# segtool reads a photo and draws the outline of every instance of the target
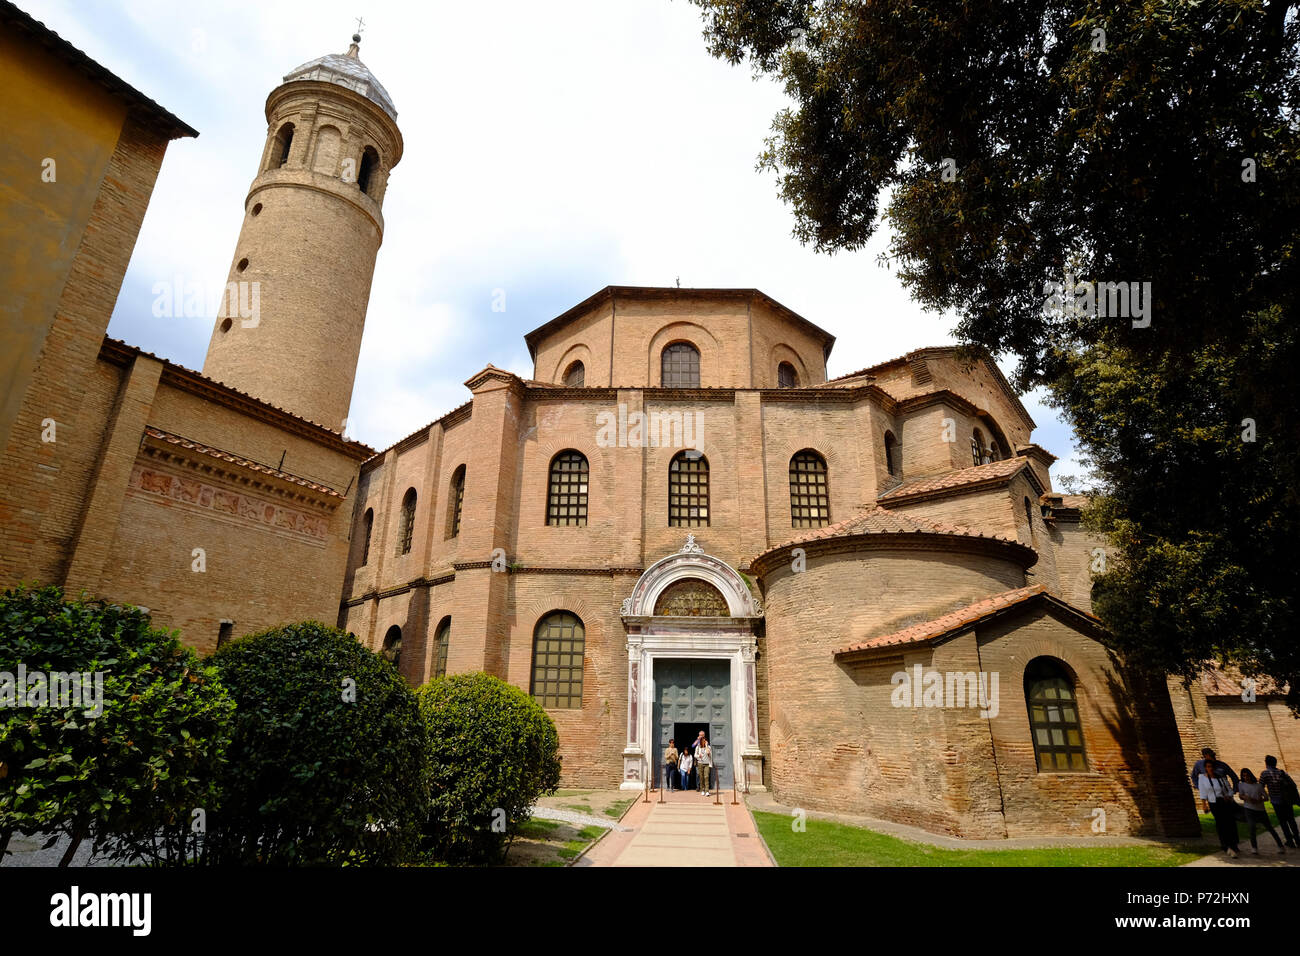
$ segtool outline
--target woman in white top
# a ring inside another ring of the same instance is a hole
[[[681,778],[681,789],[687,791],[690,772],[693,765],[693,759],[689,750],[683,750],[679,759],[678,768]]]
[[[1253,854],[1258,855],[1258,847],[1256,837],[1256,828],[1262,826],[1273,838],[1277,844],[1279,852],[1285,854],[1285,849],[1281,840],[1272,826],[1264,803],[1265,789],[1249,768],[1241,768],[1238,790],[1242,797],[1247,821],[1250,825],[1249,834]]]
[[[1235,804],[1232,795],[1231,783],[1226,776],[1217,775],[1213,760],[1205,763],[1205,770],[1198,778],[1197,786],[1205,809],[1213,815],[1217,834],[1222,848],[1229,857],[1235,858],[1238,854],[1238,839]]]

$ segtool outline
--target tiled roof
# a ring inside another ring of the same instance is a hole
[[[891,501],[916,495],[955,488],[967,485],[1009,477],[1028,465],[1027,459],[1016,457],[1004,460],[958,470],[940,475],[906,481],[879,497],[879,501]]]
[[[1236,667],[1224,668],[1211,663],[1201,675],[1202,688],[1207,697],[1234,697],[1240,699],[1246,687],[1243,683],[1244,677]],[[1255,678],[1255,696],[1269,696],[1287,693],[1287,685],[1280,686],[1274,679],[1264,676]]]
[[[868,511],[835,524],[812,530],[767,550],[763,554],[774,552],[792,546],[822,540],[872,534],[943,534],[1016,544],[1012,539],[997,535],[986,535],[963,526],[944,523],[875,507]]]
[[[1091,500],[1090,496],[1084,495],[1059,495],[1060,506],[1066,508],[1082,509],[1088,506]]]
[[[963,629],[992,615],[1029,600],[1042,596],[1099,626],[1101,622],[1092,615],[1071,606],[1049,594],[1041,584],[1000,593],[931,620],[839,649],[833,653],[836,657],[884,648],[925,643]]]
[[[146,426],[145,434],[153,438],[251,470],[272,476],[284,481],[310,489],[318,493],[341,499],[343,495],[329,487],[307,479],[280,471],[271,467],[171,433],[152,426]]]

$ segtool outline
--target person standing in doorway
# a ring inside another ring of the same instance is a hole
[[[1264,786],[1257,781],[1252,771],[1248,768],[1241,768],[1238,789],[1243,801],[1246,819],[1249,825],[1249,837],[1253,854],[1258,855],[1258,846],[1256,838],[1257,827],[1263,827],[1275,841],[1281,854],[1286,854],[1281,840],[1271,824],[1264,804],[1265,792]]]
[[[699,790],[705,796],[710,796],[712,761],[712,751],[707,739],[701,734],[695,753],[695,759],[699,781]]]
[[[1222,848],[1230,858],[1236,858],[1238,854],[1238,839],[1235,804],[1232,798],[1233,790],[1226,775],[1221,775],[1215,761],[1211,758],[1205,762],[1202,773],[1198,774],[1198,788],[1205,810],[1211,813],[1214,819],[1217,834]]]
[[[673,783],[678,771],[679,755],[675,745],[675,740],[670,738],[669,744],[664,757],[665,762],[664,783],[664,787],[669,791],[673,790]]]
[[[685,792],[689,787],[689,780],[691,771],[693,764],[693,759],[689,750],[684,749],[680,754],[678,766],[681,780],[681,789]]]
[[[1294,814],[1293,805],[1297,798],[1297,791],[1295,783],[1287,773],[1277,767],[1277,757],[1268,754],[1264,759],[1267,768],[1259,775],[1259,781],[1266,788],[1269,799],[1278,818],[1285,840],[1286,848],[1300,848],[1300,834]]]

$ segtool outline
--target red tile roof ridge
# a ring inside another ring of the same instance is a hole
[[[935,618],[883,635],[876,636],[859,643],[842,648],[834,652],[836,656],[867,650],[909,644],[922,643],[978,621],[991,614],[1047,592],[1043,585],[1036,584],[999,593]]]
[[[927,492],[942,490],[982,481],[1011,476],[1022,468],[1029,467],[1028,459],[1021,457],[1012,457],[998,461],[905,481],[878,497],[878,501],[893,500]]]
[[[334,497],[342,499],[342,494],[327,486],[233,454],[209,445],[171,433],[155,426],[146,425],[145,433],[151,437],[255,471]]]

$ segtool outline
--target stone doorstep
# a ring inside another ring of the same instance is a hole
[[[918,827],[896,823],[862,815],[810,810],[804,809],[808,819],[847,824],[898,838],[910,842],[948,849],[989,850],[1065,848],[1099,848],[1144,846],[1163,847],[1204,844],[1208,846],[1214,841],[1207,839],[1198,840],[1193,838],[1167,839],[1118,836],[1100,836],[1093,838],[1071,837],[1045,837],[990,839],[969,839],[934,833]],[[792,816],[795,808],[779,803],[771,792],[755,792],[746,796],[746,804],[752,810]]]

